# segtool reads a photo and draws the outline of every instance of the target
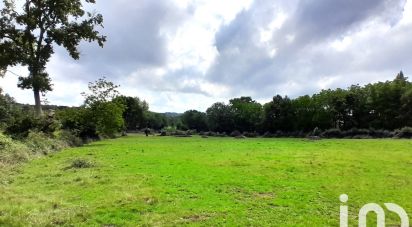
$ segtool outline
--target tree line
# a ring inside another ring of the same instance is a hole
[[[72,138],[79,138],[83,140],[107,137],[113,137],[122,133],[142,131],[148,128],[157,133],[183,131],[210,132],[214,135],[246,134],[251,136],[264,135],[304,137],[308,135],[330,137],[352,137],[358,135],[377,137],[393,137],[395,130],[403,128],[404,137],[412,136],[412,114],[412,84],[401,71],[392,81],[374,83],[363,86],[353,85],[346,89],[323,90],[317,94],[301,96],[294,99],[285,96],[275,95],[271,101],[262,105],[250,97],[241,97],[232,99],[227,103],[218,102],[213,104],[204,112],[193,110],[188,110],[182,114],[162,113],[151,112],[147,102],[136,97],[123,96],[116,90],[119,86],[103,78],[89,84],[89,91],[82,93],[85,103],[79,107],[50,107],[44,108],[47,114],[43,116],[37,116],[32,106],[22,105],[15,102],[13,98],[0,92],[0,127],[4,133],[18,139],[25,138],[32,131],[48,133],[52,138],[56,132],[63,131]]]
[[[181,116],[183,127],[200,131],[211,131],[225,133],[230,133],[236,130],[242,132],[275,133],[280,132],[285,133],[306,134],[317,130],[322,131],[333,129],[345,131],[353,129],[366,129],[387,130],[391,131],[412,125],[412,84],[401,71],[394,80],[369,84],[364,86],[353,85],[346,89],[328,89],[312,95],[305,95],[293,99],[286,96],[277,95],[269,102],[262,105],[250,97],[242,97],[229,100],[228,104],[219,102],[214,104],[204,112],[193,110],[187,111]]]

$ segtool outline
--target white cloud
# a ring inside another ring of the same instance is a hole
[[[60,47],[48,65],[48,71],[53,80],[55,90],[47,94],[48,100],[54,104],[67,105],[78,105],[83,101],[79,93],[87,89],[87,83],[103,76],[121,85],[121,91],[127,95],[139,97],[148,101],[152,110],[163,112],[168,111],[182,112],[188,109],[204,110],[213,103],[238,96],[250,95],[261,101],[266,101],[276,94],[295,96],[316,92],[321,89],[343,87],[358,83],[362,84],[390,79],[401,69],[408,75],[412,72],[412,39],[412,0],[408,0],[404,6],[404,0],[370,0],[358,1],[336,0],[332,2],[328,0],[284,0],[280,1],[262,0],[175,0],[171,1],[163,0],[124,0],[97,2],[97,8],[105,17],[105,27],[103,31],[108,38],[105,48],[101,49],[92,44],[81,44],[82,55],[80,61],[71,60]],[[8,73],[6,77],[0,80],[0,86],[20,102],[33,103],[32,92],[17,88],[17,77]],[[12,70],[21,75],[27,75],[27,70],[15,66]]]

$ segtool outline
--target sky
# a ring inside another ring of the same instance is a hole
[[[223,102],[235,97],[250,96],[262,103],[268,102],[276,94],[292,97],[316,93],[323,89],[345,88],[353,84],[362,84],[393,79],[401,69],[407,77],[412,74],[412,0],[217,0],[119,0],[115,1],[97,0],[96,5],[86,5],[88,9],[104,15],[104,28],[98,30],[108,38],[103,49],[94,43],[83,43],[79,46],[81,53],[80,60],[72,60],[63,48],[56,46],[55,53],[46,67],[51,77],[55,89],[44,96],[50,104],[73,106],[82,105],[83,98],[80,93],[87,90],[87,84],[103,76],[121,86],[119,90],[122,94],[138,97],[147,101],[152,111],[161,112],[183,112],[190,109],[204,111],[215,102]],[[17,88],[17,77],[9,72],[0,82],[0,86],[20,103],[34,103],[32,91]],[[18,75],[27,75],[27,69],[18,66],[8,69]]]

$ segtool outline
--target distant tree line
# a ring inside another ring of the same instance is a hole
[[[339,130],[343,131],[359,129],[393,130],[412,125],[412,83],[410,83],[401,71],[394,80],[370,84],[364,86],[354,85],[346,89],[324,90],[311,96],[307,95],[293,99],[277,95],[268,103],[261,105],[250,97],[242,97],[229,100],[229,104],[221,103],[215,103],[204,112],[193,110],[187,111],[181,116],[183,128],[201,131],[211,131],[225,133],[230,133],[234,131],[265,133],[285,133],[306,134],[314,131]]]
[[[262,135],[303,137],[307,135],[329,137],[354,137],[358,135],[376,137],[393,137],[395,130],[402,129],[409,136],[412,132],[412,110],[412,83],[400,72],[394,80],[370,84],[364,86],[354,85],[346,89],[324,90],[311,96],[307,95],[293,99],[277,95],[273,97],[271,101],[262,105],[250,97],[243,97],[231,99],[228,103],[219,102],[212,105],[204,112],[189,110],[182,114],[168,113],[157,113],[149,111],[148,103],[136,97],[122,96],[117,90],[118,86],[108,81],[103,78],[89,84],[89,91],[83,94],[85,100],[82,106],[74,108],[46,106],[45,110],[47,114],[43,116],[34,115],[34,107],[18,104],[11,97],[0,92],[0,129],[14,138],[24,138],[32,131],[38,131],[48,133],[52,136],[56,132],[62,131],[67,132],[75,138],[88,139],[93,139],[105,137],[113,137],[121,133],[142,131],[148,128],[157,133],[183,131],[207,132],[212,135],[235,135],[240,134],[252,136]]]

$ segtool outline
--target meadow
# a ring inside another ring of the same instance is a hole
[[[381,204],[388,202],[397,203],[412,215],[412,141],[387,139],[377,140],[326,140],[312,141],[304,139],[263,139],[204,138],[198,137],[185,138],[131,135],[117,139],[97,142],[77,148],[68,149],[34,160],[11,169],[3,169],[0,175],[0,226],[175,226],[179,225],[208,226],[339,226],[339,195],[349,194],[348,206],[351,226],[357,225],[357,215],[360,207],[367,203],[374,202]],[[395,225],[400,222],[395,215],[387,214],[387,224]]]

